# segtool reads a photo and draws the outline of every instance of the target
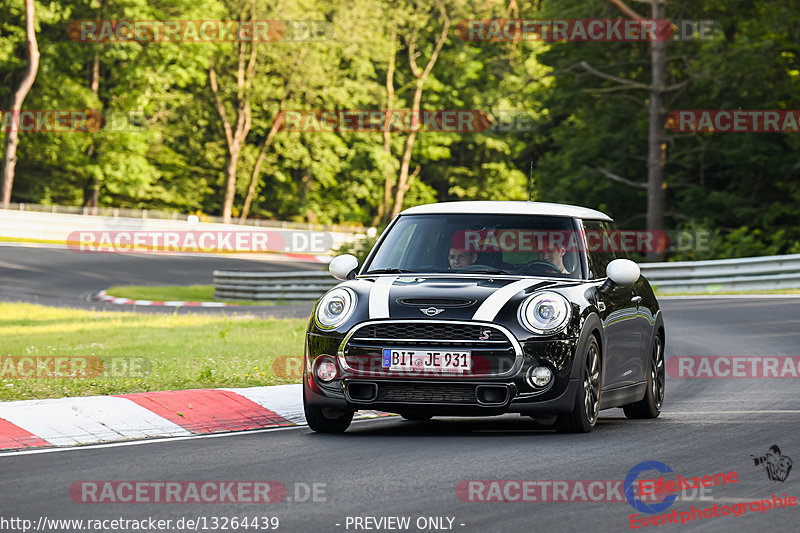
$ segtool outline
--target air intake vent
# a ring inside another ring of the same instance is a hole
[[[415,307],[427,307],[432,306],[442,308],[460,308],[472,306],[478,301],[474,299],[456,298],[442,298],[438,299],[434,298],[398,298],[397,302],[403,305]]]

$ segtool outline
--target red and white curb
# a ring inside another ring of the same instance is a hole
[[[120,395],[17,401],[0,403],[0,450],[15,450],[40,447],[70,446],[162,437],[174,437],[278,427],[306,425],[302,403],[302,385],[281,385],[279,386],[227,389],[203,389],[138,393]],[[373,418],[389,415],[378,411],[359,411],[354,419]]]
[[[110,296],[104,291],[100,291],[91,296],[91,300],[114,304],[125,305],[150,306],[183,307],[183,306],[198,307],[221,307],[234,306],[239,305],[234,303],[214,302],[200,302],[178,301],[164,301],[142,300],[137,300],[126,298]]]

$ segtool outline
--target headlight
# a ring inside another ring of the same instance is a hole
[[[318,305],[316,315],[317,325],[323,329],[332,329],[345,322],[355,308],[356,298],[355,294],[350,289],[342,288],[336,288],[327,293],[321,300]]]
[[[520,308],[519,317],[521,324],[532,332],[542,334],[549,334],[557,332],[564,328],[570,316],[570,305],[566,298],[554,292],[541,292],[533,295],[524,301]]]

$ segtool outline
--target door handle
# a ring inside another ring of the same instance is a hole
[[[638,308],[642,300],[642,297],[640,296],[634,296],[631,298],[631,302],[635,303],[637,307]]]

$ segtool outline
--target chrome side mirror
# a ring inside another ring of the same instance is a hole
[[[359,265],[358,260],[355,256],[349,254],[345,254],[336,257],[329,263],[329,271],[333,277],[342,281],[355,278],[356,271]]]

